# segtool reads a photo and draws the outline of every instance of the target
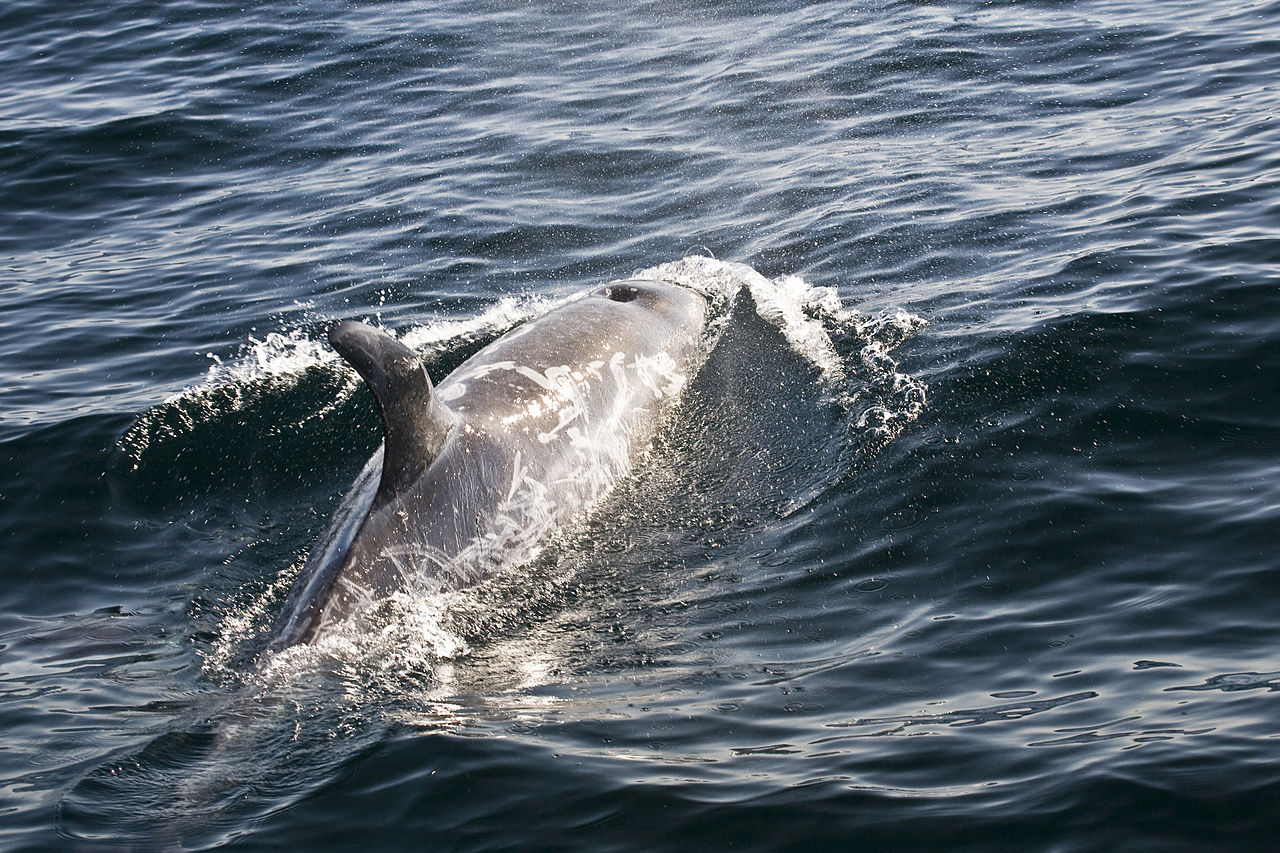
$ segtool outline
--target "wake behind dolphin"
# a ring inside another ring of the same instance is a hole
[[[278,621],[271,648],[276,650],[311,641],[397,592],[469,585],[531,555],[547,534],[603,497],[652,439],[662,418],[705,358],[706,299],[693,291],[658,280],[630,280],[609,283],[513,330],[466,361],[435,388],[415,352],[386,333],[360,323],[342,322],[330,331],[330,344],[356,369],[377,399],[384,428],[384,444],[367,463],[309,556]]]

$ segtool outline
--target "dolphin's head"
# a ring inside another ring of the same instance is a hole
[[[631,306],[636,310],[648,312],[676,329],[700,338],[706,315],[707,305],[705,299],[694,291],[678,285],[662,281],[643,279],[613,281],[590,292],[587,298],[599,298]]]

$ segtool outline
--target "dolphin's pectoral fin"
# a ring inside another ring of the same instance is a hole
[[[332,346],[357,371],[373,393],[379,406],[384,428],[384,455],[381,479],[371,508],[376,509],[400,493],[419,477],[439,453],[458,418],[438,399],[426,370],[415,352],[385,332],[359,322],[344,321],[330,329],[329,339]]]

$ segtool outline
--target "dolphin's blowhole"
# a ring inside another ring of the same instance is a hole
[[[621,285],[610,285],[606,291],[607,298],[616,302],[630,302],[636,300],[639,295],[639,289],[633,285],[619,284]]]

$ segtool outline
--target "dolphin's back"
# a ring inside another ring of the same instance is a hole
[[[462,364],[435,389],[418,355],[386,332],[355,322],[341,322],[330,331],[331,345],[357,370],[376,398],[384,428],[384,445],[367,464],[309,556],[279,619],[272,650],[313,640],[318,633],[394,593],[430,585],[466,585],[533,554],[544,535],[602,497],[630,465],[635,452],[649,443],[660,417],[706,355],[702,345],[706,306],[701,296],[674,285],[648,280],[609,283],[513,330]]]

